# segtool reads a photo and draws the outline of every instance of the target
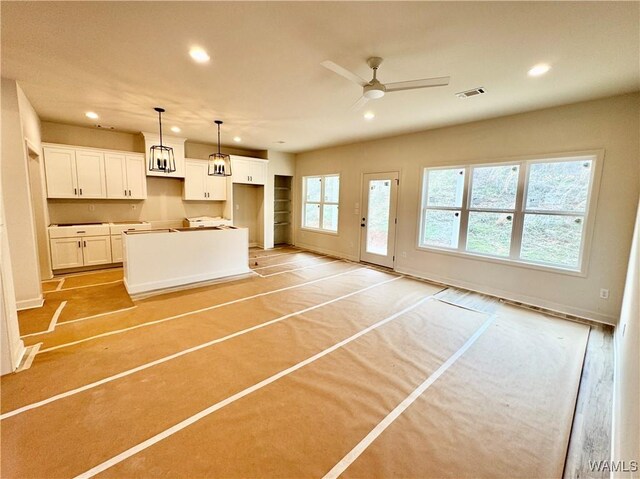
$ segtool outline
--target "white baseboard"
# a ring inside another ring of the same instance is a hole
[[[25,358],[27,349],[21,339],[18,344],[16,344],[17,348],[13,356],[13,362],[12,367],[15,372],[21,364]]]
[[[359,261],[359,257],[352,255],[348,255],[341,252],[323,248],[319,248],[313,245],[306,244],[301,242],[296,242],[293,246],[304,249],[310,251],[327,255],[352,261]]]
[[[609,325],[615,326],[618,318],[600,313],[550,301],[535,297],[520,294],[495,288],[488,287],[483,285],[436,275],[425,274],[421,271],[410,268],[403,268],[394,270],[400,273],[415,276],[419,278],[469,290],[472,291],[526,304],[532,306],[548,309],[557,312],[571,315]]]
[[[44,299],[42,295],[36,298],[26,300],[16,301],[16,309],[19,311],[36,308],[42,307],[44,303]]]

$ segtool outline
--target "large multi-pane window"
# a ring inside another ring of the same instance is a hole
[[[419,240],[420,247],[434,248],[576,271],[582,270],[588,220],[595,174],[596,154],[456,167],[428,168],[424,169],[422,207]]]
[[[302,227],[307,228],[326,231],[335,233],[338,229],[339,191],[339,174],[315,176],[303,177],[303,198]]]

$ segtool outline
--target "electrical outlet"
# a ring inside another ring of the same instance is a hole
[[[92,212],[95,210],[95,205],[91,204],[89,206],[88,204],[88,209],[91,213]]]
[[[600,288],[600,298],[605,300],[609,298],[609,290],[607,289],[602,288],[601,290]]]
[[[237,212],[240,208],[240,205],[238,204],[235,205],[236,207]]]
[[[136,210],[137,206],[135,204],[131,204],[131,208],[132,210]]]

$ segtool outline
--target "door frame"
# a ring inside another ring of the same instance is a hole
[[[391,256],[391,266],[382,265],[377,263],[373,263],[362,259],[362,255],[364,250],[363,241],[365,228],[359,227],[358,261],[395,270],[395,260],[397,245],[397,231],[398,205],[400,200],[399,189],[401,173],[400,169],[396,170],[384,171],[367,171],[361,173],[360,190],[360,204],[358,220],[358,224],[361,225],[361,219],[366,211],[368,217],[368,205],[364,205],[365,196],[364,192],[365,184],[365,177],[368,175],[376,175],[393,174],[397,175],[396,182],[396,194],[395,211],[390,211],[390,218],[396,220],[392,223],[390,220],[390,228],[395,228],[393,247],[389,252]]]

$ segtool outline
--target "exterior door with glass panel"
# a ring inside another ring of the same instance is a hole
[[[362,199],[363,203],[361,222],[362,233],[361,238],[360,260],[371,263],[391,268],[394,266],[394,260],[396,225],[396,213],[398,182],[398,172],[365,174],[364,178]]]

